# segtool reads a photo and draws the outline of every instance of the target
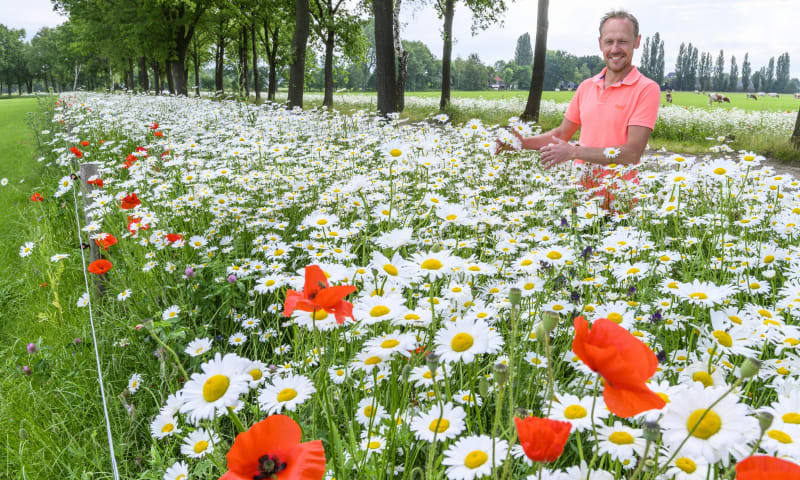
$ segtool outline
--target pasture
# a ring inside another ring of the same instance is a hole
[[[511,140],[506,130],[478,120],[457,125],[438,115],[418,124],[380,121],[365,112],[289,111],[282,107],[200,99],[83,93],[65,98],[32,126],[39,180],[18,186],[17,157],[3,157],[0,173],[18,204],[7,238],[13,259],[2,308],[17,318],[5,319],[1,411],[5,475],[14,478],[110,478],[110,456],[87,325],[90,308],[95,317],[114,444],[123,479],[217,478],[239,464],[228,454],[241,432],[267,429],[264,440],[292,464],[335,479],[582,478],[731,478],[738,463],[756,452],[798,460],[800,257],[800,181],[764,166],[764,157],[716,143],[717,157],[650,154],[634,172],[623,166],[594,171],[574,165],[543,171],[534,152],[493,153],[494,139]],[[103,262],[84,269],[79,243],[97,243]],[[670,126],[717,117],[687,117],[680,105],[662,120]],[[70,178],[86,160],[100,164],[98,178]],[[255,472],[273,471],[270,456],[248,453]],[[103,274],[107,293],[84,288],[84,277]],[[81,199],[79,181],[96,185]],[[534,443],[546,433],[553,436],[544,449]],[[761,116],[782,126],[778,111]],[[738,125],[729,119],[706,130]],[[468,99],[477,109],[490,100]],[[515,123],[526,134],[537,126]]]

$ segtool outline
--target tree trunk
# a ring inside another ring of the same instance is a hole
[[[253,87],[254,87],[256,103],[260,102],[260,92],[258,62],[257,50],[256,35],[256,27],[255,22],[253,22],[250,31],[251,35],[252,57],[253,81]]]
[[[126,81],[128,90],[133,92],[134,88],[134,64],[133,59],[131,56],[128,60],[128,66],[129,68],[127,73],[127,77]]]
[[[795,125],[791,140],[796,150],[800,150],[800,109],[797,116]]]
[[[30,78],[26,81],[26,89],[28,94],[30,94],[32,93],[33,85],[33,80],[34,79]]]
[[[194,70],[195,82],[196,96],[199,97],[201,96],[200,89],[199,66],[199,56],[196,38],[193,38],[193,58]]]
[[[144,56],[140,56],[138,59],[138,72],[139,86],[142,91],[146,93],[149,92],[150,88],[146,60]]]
[[[163,88],[161,81],[161,74],[160,63],[157,61],[152,61],[153,75],[154,79],[155,91],[157,95],[161,95]]]
[[[445,0],[443,43],[442,72],[442,82],[440,104],[440,110],[443,110],[450,103],[451,83],[451,68],[452,46],[452,35],[455,0]]]
[[[218,37],[215,64],[215,92],[224,92],[224,61],[225,39],[221,33]]]
[[[172,71],[171,64],[172,62],[168,59],[165,64],[165,75],[167,79],[168,87],[170,94],[175,94],[175,82]]]
[[[296,21],[294,34],[291,45],[291,53],[292,63],[290,67],[290,74],[288,98],[288,104],[290,108],[298,107],[302,108],[303,104],[303,95],[305,71],[306,51],[310,25],[310,16],[308,0],[295,0]]]
[[[402,0],[395,0],[393,15],[393,39],[395,52],[397,56],[398,69],[397,74],[396,95],[397,111],[402,112],[404,109],[404,94],[407,75],[408,52],[403,49],[400,34],[400,28],[399,17]]]
[[[249,74],[248,69],[248,35],[246,26],[241,28],[238,49],[238,61],[239,67],[238,88],[239,96],[244,95],[244,99],[249,99],[249,89],[248,78]]]
[[[335,36],[333,29],[328,29],[325,40],[324,78],[324,97],[322,105],[330,109],[333,105],[333,55]]]
[[[531,84],[528,99],[524,112],[520,118],[525,121],[534,121],[538,122],[539,118],[541,98],[542,94],[545,70],[546,54],[546,47],[548,24],[548,8],[549,0],[538,0],[537,21],[537,26]]]
[[[375,21],[374,31],[375,35],[377,106],[379,113],[384,116],[397,111],[396,90],[395,51],[393,47],[393,0],[373,0],[373,13]]]
[[[265,48],[267,55],[267,59],[269,70],[267,92],[267,99],[270,101],[275,101],[277,75],[276,72],[277,67],[276,62],[279,31],[279,27],[277,25],[271,35],[272,38],[270,42],[270,34],[267,22],[265,21],[263,26],[264,30],[264,38]]]

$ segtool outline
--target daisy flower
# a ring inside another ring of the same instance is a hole
[[[364,298],[355,303],[355,307],[353,311],[353,316],[364,325],[372,325],[387,320],[394,320],[400,317],[405,311],[404,303],[405,299],[398,294],[392,293],[385,295],[377,295]]]
[[[206,338],[196,338],[189,343],[185,349],[184,352],[190,356],[195,357],[207,352],[211,349],[212,343],[210,339]]]
[[[607,159],[613,159],[617,157],[618,157],[621,152],[621,150],[615,147],[608,147],[604,149],[603,154]]]
[[[19,256],[24,258],[25,257],[30,256],[35,245],[34,242],[26,242],[21,246],[20,247],[19,252]]]
[[[130,289],[125,289],[117,295],[117,300],[119,301],[123,301],[128,299],[132,294],[132,290]]]
[[[700,455],[689,455],[684,452],[682,452],[669,463],[665,478],[670,478],[676,480],[707,480],[708,469],[709,463]],[[661,458],[668,458],[672,457],[672,453],[666,448]]]
[[[188,465],[182,461],[176,462],[166,470],[162,480],[186,480],[189,478],[189,474]]]
[[[162,314],[162,320],[167,320],[177,318],[181,312],[180,306],[174,305],[166,309]]]
[[[186,436],[180,450],[183,455],[186,455],[190,458],[201,458],[212,451],[213,451],[215,445],[219,444],[220,440],[218,436],[214,433],[210,432],[203,428],[199,428]]]
[[[226,408],[235,406],[238,402],[240,395],[248,391],[250,376],[241,371],[241,358],[231,353],[223,357],[218,352],[213,359],[201,365],[202,373],[193,373],[190,379],[181,390],[184,402],[180,409],[181,413],[187,413],[192,421],[203,419],[212,419],[220,411],[224,412]]]
[[[459,406],[455,406],[451,403],[447,403],[440,407],[436,405],[428,412],[413,418],[410,424],[410,428],[417,438],[428,442],[448,440],[456,437],[462,433],[465,427],[464,421],[466,414],[463,408]]]
[[[722,302],[735,293],[735,289],[730,285],[725,285],[719,286],[710,282],[704,282],[696,279],[691,283],[680,284],[674,294],[691,304],[708,307],[712,307]]]
[[[675,449],[688,436],[682,451],[687,455],[700,455],[709,463],[722,462],[727,465],[731,454],[739,460],[747,455],[751,449],[748,443],[757,439],[759,434],[758,421],[751,416],[747,405],[739,403],[737,395],[729,394],[711,409],[707,409],[727,391],[727,387],[711,387],[705,388],[701,385],[695,384],[674,397],[668,406],[660,423],[664,430],[663,437],[664,444]]]
[[[90,298],[88,293],[83,293],[79,298],[76,305],[81,308],[87,306],[89,302]]]
[[[375,398],[370,396],[362,399],[357,406],[356,419],[359,423],[366,427],[373,425],[373,427],[379,423],[388,416],[384,407],[380,405]]]
[[[396,353],[406,357],[410,357],[412,352],[416,347],[416,336],[412,333],[405,333],[395,330],[395,331],[376,337],[365,342],[364,347],[372,351],[379,352],[379,355],[388,356]]]
[[[643,430],[631,428],[616,420],[613,426],[601,426],[597,428],[598,442],[598,453],[608,453],[611,458],[620,462],[625,469],[634,467],[636,458],[642,455],[645,447],[645,440],[643,437]]]
[[[591,414],[593,401],[591,396],[587,395],[580,398],[571,394],[563,393],[557,395],[552,405],[549,417],[555,420],[565,421],[571,423],[574,430],[579,432],[592,429],[592,421]],[[604,403],[602,397],[598,397],[595,404],[594,415],[596,420],[601,420],[610,414]]]
[[[436,351],[442,362],[456,362],[460,360],[466,363],[471,363],[477,354],[496,352],[503,346],[503,340],[499,333],[491,329],[485,321],[478,319],[471,320],[467,319],[460,319],[451,324],[447,324],[437,332],[435,337]]]
[[[472,435],[458,440],[445,451],[442,464],[447,466],[446,472],[449,479],[454,480],[471,480],[492,474],[492,468],[499,467],[506,456],[508,449],[507,441],[493,439],[486,435]]]
[[[158,440],[177,433],[181,433],[182,430],[177,426],[177,422],[172,414],[159,414],[151,423],[150,427],[152,436]]]
[[[131,394],[135,393],[139,389],[141,385],[142,377],[140,374],[135,373],[130,377],[127,388]]]
[[[266,384],[258,396],[259,405],[268,414],[278,413],[284,409],[290,411],[294,411],[303,403],[310,398],[316,390],[313,383],[307,377],[300,375],[290,375],[284,378],[273,377],[272,384]]]
[[[50,261],[54,263],[69,257],[69,254],[56,254],[52,256],[51,255]]]

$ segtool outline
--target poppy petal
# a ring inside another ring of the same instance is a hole
[[[326,461],[324,448],[320,440],[315,440],[302,443],[292,450],[291,456],[287,457],[287,468],[276,476],[280,480],[321,480],[325,474],[326,468]]]
[[[228,469],[240,475],[252,477],[258,474],[258,459],[265,454],[276,455],[281,459],[290,456],[290,452],[299,444],[302,435],[300,427],[292,418],[284,415],[272,415],[253,425],[249,430],[238,435],[227,455],[228,463]]]
[[[321,289],[329,287],[329,284],[326,276],[322,269],[317,265],[305,266],[305,279],[303,293],[306,298],[314,299]]]
[[[800,465],[779,458],[762,455],[748,457],[736,465],[736,480],[770,480],[774,479],[789,480],[800,480]]]
[[[653,392],[644,384],[639,387],[629,388],[630,387],[621,388],[606,384],[603,393],[604,400],[609,410],[617,416],[624,418],[631,417],[648,410],[656,409],[660,409],[665,406],[665,402],[660,396]]]
[[[334,308],[348,295],[356,291],[358,289],[354,286],[350,286],[344,285],[342,286],[335,286],[321,289],[314,298],[314,302],[324,309],[329,311]]]

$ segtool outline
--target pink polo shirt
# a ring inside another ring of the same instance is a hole
[[[582,146],[599,148],[618,147],[627,143],[627,129],[630,125],[647,127],[652,130],[656,123],[660,101],[660,89],[657,83],[641,74],[635,66],[624,79],[603,89],[606,67],[599,74],[587,79],[580,84],[565,113],[565,119],[582,126],[579,141]],[[584,163],[577,159],[575,163]]]

